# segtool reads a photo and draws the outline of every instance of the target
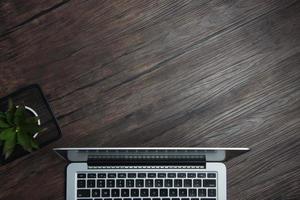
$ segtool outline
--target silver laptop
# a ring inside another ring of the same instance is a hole
[[[56,148],[53,150],[69,162],[66,168],[66,199],[69,200],[226,200],[226,168],[224,162],[245,152],[249,151],[249,148]]]

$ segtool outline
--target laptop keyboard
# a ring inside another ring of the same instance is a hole
[[[184,173],[180,172],[161,172],[157,173],[151,172],[142,172],[136,173],[130,172],[108,173],[102,172],[95,173],[85,172],[77,172],[77,200],[217,200],[217,172],[203,172],[199,173],[193,172]]]

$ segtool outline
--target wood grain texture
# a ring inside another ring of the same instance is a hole
[[[265,0],[239,1],[204,0],[200,1],[75,1],[44,2],[41,9],[34,6],[24,10],[18,22],[9,22],[0,28],[6,32],[0,39],[0,95],[2,96],[18,88],[31,83],[39,83],[44,91],[62,128],[63,136],[60,140],[36,152],[7,165],[0,167],[0,179],[6,183],[0,187],[0,199],[64,199],[64,163],[50,150],[54,147],[95,146],[171,146],[212,147],[216,146],[233,147],[251,147],[252,151],[227,163],[228,171],[228,199],[241,199],[254,200],[258,199],[293,200],[300,199],[300,48],[300,1]],[[22,26],[7,32],[13,27],[25,20]],[[39,15],[35,9],[39,10],[50,10]]]
[[[66,0],[45,0],[39,1],[25,0],[2,0],[0,3],[0,36],[8,35],[10,33],[20,28],[24,25],[28,23],[32,22],[37,19],[41,16],[44,15],[61,6],[68,1]],[[38,21],[33,22],[36,24]]]

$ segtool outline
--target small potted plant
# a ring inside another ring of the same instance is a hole
[[[24,105],[15,105],[11,99],[9,99],[8,108],[7,112],[0,112],[0,153],[2,150],[2,156],[5,160],[14,154],[17,149],[21,149],[22,151],[31,152],[39,147],[38,143],[36,139],[37,134],[41,133],[43,130],[40,126],[40,120],[38,116],[34,110]]]

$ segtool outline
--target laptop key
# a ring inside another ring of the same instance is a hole
[[[192,187],[192,180],[190,179],[185,179],[184,182],[184,187]]]
[[[173,187],[173,183],[172,179],[165,179],[165,187]]]
[[[116,182],[116,187],[125,187],[125,181],[121,179],[118,179]]]
[[[129,197],[129,189],[121,189],[121,196],[124,197]]]
[[[115,180],[109,179],[107,181],[107,187],[115,187]]]
[[[77,187],[80,188],[85,188],[86,183],[85,180],[77,180]]]
[[[201,198],[201,200],[216,200],[216,198]]]
[[[102,179],[98,180],[97,181],[97,187],[101,188],[105,187],[105,180],[100,180]]]
[[[134,197],[138,197],[139,195],[139,189],[131,189],[131,196]]]
[[[156,178],[156,173],[148,173],[148,178]]]
[[[193,187],[201,187],[201,179],[194,179],[193,182]]]
[[[206,195],[206,189],[198,189],[198,196],[201,197],[205,197]]]
[[[208,189],[208,197],[216,197],[216,189]]]
[[[90,197],[90,189],[78,189],[77,192],[77,197]]]
[[[126,187],[134,187],[134,180],[130,179],[127,179],[126,182]]]
[[[188,190],[189,197],[193,197],[197,196],[197,190],[195,189],[189,189],[189,192]]]
[[[141,197],[145,197],[149,196],[149,190],[147,189],[141,189],[140,191],[140,195]]]
[[[118,176],[114,173],[109,173],[108,175],[107,173],[107,178],[116,178]]]
[[[206,174],[204,173],[198,173],[197,176],[199,178],[206,178]]]
[[[108,189],[103,189],[101,190],[102,194],[102,197],[110,197],[110,190]]]
[[[182,180],[180,179],[175,179],[174,182],[174,187],[182,187]]]
[[[100,189],[93,189],[92,192],[92,197],[100,197]]]
[[[168,173],[168,178],[176,178],[176,173]]]
[[[88,178],[96,178],[96,174],[94,173],[88,173]]]
[[[150,196],[153,197],[157,197],[158,195],[158,189],[150,189]]]
[[[119,197],[120,195],[120,190],[118,189],[112,189],[111,192],[111,196],[114,197]]]
[[[188,173],[187,176],[189,178],[196,178],[196,173]]]
[[[106,174],[104,173],[98,173],[98,178],[106,178]]]
[[[160,195],[161,197],[165,197],[168,196],[168,190],[166,189],[160,189]]]
[[[146,173],[138,173],[138,178],[146,178]]]
[[[177,176],[179,178],[186,178],[186,174],[184,173],[178,173]]]
[[[137,179],[136,182],[136,187],[144,187],[144,180],[142,179]]]
[[[136,178],[136,173],[128,173],[128,178]]]
[[[216,173],[208,173],[207,176],[207,178],[216,178]]]
[[[156,179],[155,182],[155,187],[163,187],[163,179]]]
[[[166,177],[166,173],[158,173],[158,178],[165,178]]]
[[[180,200],[180,198],[173,198],[170,200]]]
[[[86,174],[82,173],[78,173],[80,174],[77,174],[77,178],[86,178]]]
[[[108,176],[108,178],[116,178],[116,174],[114,173],[109,173]]]
[[[170,200],[170,198],[162,198],[162,200]]]
[[[216,180],[212,179],[204,179],[203,182],[203,187],[216,187]]]
[[[172,197],[177,197],[177,189],[169,189],[169,196]]]
[[[95,180],[87,180],[87,187],[90,188],[94,188],[95,186]]]
[[[126,173],[118,173],[118,178],[126,178]]]
[[[146,179],[145,182],[145,187],[153,187],[153,179]]]
[[[179,189],[179,196],[182,197],[186,197],[187,195],[187,189]]]

